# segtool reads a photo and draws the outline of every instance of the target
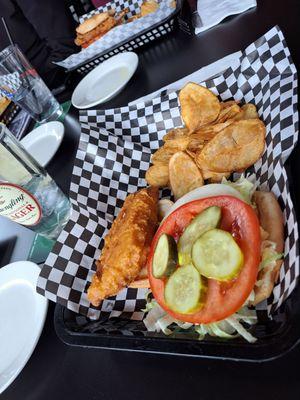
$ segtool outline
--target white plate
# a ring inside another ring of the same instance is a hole
[[[26,135],[20,142],[25,148],[41,166],[45,167],[51,160],[55,154],[59,147],[63,139],[64,135],[64,125],[60,122],[56,121],[52,121],[41,125]]]
[[[74,107],[81,109],[85,109],[107,101],[116,95],[121,91],[131,78],[136,70],[138,63],[138,56],[132,52],[125,52],[116,55],[103,62],[83,78],[74,90],[71,101]]]
[[[36,284],[40,270],[36,264],[26,261],[20,261],[8,265],[0,269],[0,394],[8,387],[21,371],[30,357],[37,343],[43,328],[47,312],[48,300],[42,296],[36,293]]]

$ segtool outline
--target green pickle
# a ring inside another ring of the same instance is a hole
[[[195,312],[201,306],[202,282],[200,274],[197,270],[192,264],[190,264],[177,268],[175,272],[170,276],[166,284],[164,294],[166,303],[170,309],[178,313],[186,314]]]
[[[219,229],[211,229],[198,238],[193,245],[192,250],[192,261],[194,266],[196,267],[200,274],[207,278],[214,279],[220,281],[227,281],[233,279],[239,274],[244,262],[243,254],[241,250],[230,233]]]
[[[177,246],[175,239],[171,236],[166,234],[162,234],[159,238],[156,246],[153,258],[152,267],[152,273],[155,278],[160,278],[168,276],[174,271],[178,263]]]
[[[196,216],[192,221],[186,228],[183,233],[178,242],[178,260],[180,265],[186,265],[192,262],[191,258],[192,248],[195,241],[203,234],[209,230],[218,227],[221,219],[221,208],[217,206],[211,206],[206,209]]]

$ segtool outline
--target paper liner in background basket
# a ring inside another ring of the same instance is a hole
[[[119,44],[131,39],[135,35],[141,33],[147,29],[165,19],[174,12],[174,8],[171,4],[173,0],[160,0],[158,10],[141,18],[135,20],[127,24],[123,24],[115,27],[105,34],[101,39],[96,41],[86,48],[77,53],[70,56],[64,60],[56,63],[58,65],[69,70],[75,68],[85,62]],[[140,7],[144,0],[117,0],[108,3],[104,6],[90,12],[80,18],[80,23],[98,13],[104,12],[113,8],[118,13],[128,7],[129,11],[126,15],[126,18],[129,18],[136,14],[140,13]],[[142,43],[146,43],[150,41],[146,34],[145,38],[142,38]],[[163,29],[159,27],[158,29]]]
[[[95,268],[95,261],[99,256],[103,243],[103,239],[120,209],[127,194],[146,186],[145,174],[150,164],[150,156],[162,143],[162,137],[169,130],[182,124],[177,93],[173,92],[166,96],[156,98],[146,103],[140,103],[127,107],[102,111],[90,110],[81,112],[80,118],[82,133],[73,171],[70,196],[74,210],[71,219],[58,239],[40,274],[37,290],[46,297],[67,307],[71,310],[82,314],[94,319],[120,316],[132,319],[142,319],[144,314],[141,310],[145,304],[145,289],[124,289],[116,296],[104,301],[98,310],[88,303],[86,292]],[[258,40],[247,47],[238,61],[218,77],[201,83],[220,96],[223,101],[231,98],[255,104],[260,117],[266,124],[267,134],[266,138],[267,146],[262,158],[251,168],[260,188],[272,190],[278,198],[284,212],[285,226],[285,258],[280,273],[280,279],[268,301],[271,313],[276,310],[295,288],[299,274],[298,229],[296,217],[290,195],[284,162],[296,145],[298,134],[297,93],[297,80],[296,71],[282,33],[278,27],[274,27]],[[161,197],[170,196],[170,191],[165,189]],[[266,310],[266,305],[259,307]]]

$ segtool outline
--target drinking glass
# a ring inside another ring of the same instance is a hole
[[[48,174],[32,157],[9,131],[4,124],[0,123],[0,215],[8,218],[50,239],[55,240],[69,220],[71,209],[70,201],[63,193],[54,181]]]
[[[11,45],[0,52],[0,94],[4,95],[29,113],[38,123],[42,123],[58,119],[62,114],[62,108],[38,74],[26,58],[17,45]]]

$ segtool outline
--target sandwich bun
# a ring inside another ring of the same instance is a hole
[[[284,225],[283,214],[279,204],[275,196],[272,192],[260,191],[256,191],[253,196],[253,199],[257,207],[259,220],[262,227],[268,234],[268,240],[274,242],[276,245],[275,252],[282,253],[284,249]],[[255,295],[253,306],[268,298],[272,292],[275,284],[278,279],[280,270],[283,260],[278,260],[275,267],[267,265],[264,269],[259,272],[258,279],[261,285],[254,287]]]
[[[108,12],[104,12],[104,13],[97,14],[86,20],[77,27],[76,30],[77,34],[82,35],[83,35],[91,31],[104,22],[109,17],[109,13]]]
[[[144,266],[140,272],[138,276],[128,287],[133,288],[150,288],[150,285],[148,277],[147,268]]]

